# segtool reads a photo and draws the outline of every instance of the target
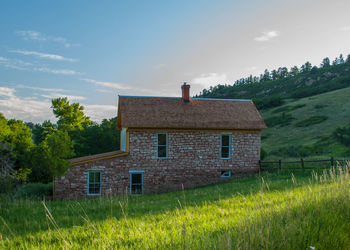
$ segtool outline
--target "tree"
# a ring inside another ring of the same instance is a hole
[[[280,77],[280,78],[284,78],[288,76],[288,69],[285,67],[279,67],[278,69],[278,73]]]
[[[330,66],[330,59],[327,57],[323,59],[321,65],[322,68],[325,68]]]
[[[272,80],[276,80],[279,79],[279,75],[277,71],[276,70],[272,70],[271,74]]]
[[[271,80],[270,73],[268,70],[269,69],[265,69],[262,79],[264,80],[262,81],[267,81]]]
[[[339,63],[342,64],[345,62],[342,54],[340,54],[339,57]]]
[[[58,125],[58,129],[67,131],[80,130],[87,127],[92,124],[92,122],[89,117],[85,116],[83,110],[85,108],[78,103],[74,103],[70,104],[66,97],[64,98],[58,98],[52,100],[52,106],[54,115],[58,118],[57,125]]]
[[[347,55],[346,63],[350,63],[350,54]]]
[[[310,71],[312,67],[311,63],[307,61],[306,63],[301,66],[301,72],[309,72]]]
[[[290,71],[290,76],[295,77],[299,72],[299,70],[297,66],[295,66],[291,68]]]
[[[53,176],[60,176],[64,174],[70,165],[70,161],[65,160],[74,156],[73,143],[69,136],[67,131],[56,130],[49,134],[48,134],[42,142],[32,150],[32,156],[31,160],[32,172],[30,176],[32,182],[33,181],[48,182],[52,181]]]

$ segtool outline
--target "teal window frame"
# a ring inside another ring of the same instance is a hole
[[[167,159],[168,157],[168,133],[164,132],[160,132],[156,134],[158,135],[156,137],[157,147],[157,159]],[[166,137],[166,144],[164,145],[159,145],[159,135],[165,135]],[[166,155],[164,156],[159,156],[159,147],[165,147]]]
[[[231,159],[231,135],[229,134],[221,134],[220,137],[220,158],[223,159]],[[229,139],[229,145],[223,145],[223,136],[227,136],[229,137],[228,141]],[[228,157],[223,157],[223,148],[228,148]]]
[[[227,178],[231,177],[231,170],[221,170],[220,177],[223,178]],[[225,172],[229,174],[227,176],[225,173]]]
[[[88,174],[88,184],[87,189],[88,195],[93,195],[91,196],[97,195],[95,196],[101,195],[102,185],[102,172],[100,171],[89,171]],[[99,185],[98,193],[90,193],[90,185]],[[95,181],[95,176],[93,177],[94,181],[92,182],[90,182],[90,174],[97,174],[95,173],[99,173],[99,180],[97,181]]]
[[[131,170],[129,171],[130,177],[130,194],[133,195],[143,195],[144,189],[144,171],[142,170]],[[134,174],[141,174],[141,184],[133,184],[132,181],[132,175]],[[134,185],[141,186],[141,193],[133,193],[133,186],[136,186]]]

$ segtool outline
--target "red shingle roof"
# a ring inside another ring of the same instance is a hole
[[[147,97],[119,96],[118,115],[118,128],[124,127],[133,128],[163,128],[186,129],[231,129],[254,130],[259,130],[267,128],[265,124],[254,104],[251,100],[217,99],[193,98],[187,103],[181,98]]]

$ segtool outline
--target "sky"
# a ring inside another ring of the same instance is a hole
[[[105,1],[67,0],[53,1],[24,1],[13,0],[0,2],[0,112],[7,118],[14,118],[29,122],[41,123],[45,120],[55,121],[51,108],[51,98],[67,97],[70,102],[77,102],[85,107],[85,113],[94,121],[99,122],[103,119],[115,117],[117,113],[118,95],[157,96],[181,96],[181,86],[184,81],[191,85],[191,95],[199,94],[203,89],[220,84],[233,84],[235,80],[251,75],[258,75],[266,69],[272,70],[282,66],[291,67],[295,65],[300,66],[307,61],[318,67],[323,58],[328,57],[332,60],[341,53],[345,56],[350,53],[350,20],[349,16],[350,0],[248,0],[214,0],[181,0],[171,1],[157,0]]]

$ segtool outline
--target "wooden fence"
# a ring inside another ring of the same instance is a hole
[[[259,169],[260,171],[269,170],[278,170],[299,169],[316,169],[329,168],[333,166],[337,166],[350,161],[350,159],[348,158],[337,158],[331,157],[330,159],[316,160],[304,160],[302,157],[300,160],[292,161],[285,161],[281,160],[275,161],[259,161]]]

